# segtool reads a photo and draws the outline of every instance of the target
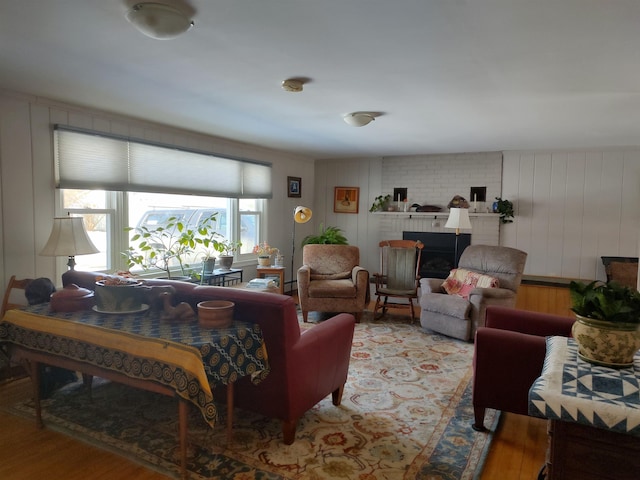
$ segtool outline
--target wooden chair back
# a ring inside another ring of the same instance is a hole
[[[0,318],[2,318],[7,310],[18,308],[28,305],[24,292],[26,288],[33,279],[28,278],[22,279],[16,279],[15,275],[12,275],[7,285],[3,300],[2,307],[0,311]],[[17,292],[21,290],[21,293]]]

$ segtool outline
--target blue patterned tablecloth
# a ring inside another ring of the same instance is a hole
[[[529,414],[538,417],[567,421],[633,435],[640,436],[640,356],[636,354],[633,367],[618,369],[594,365],[579,358],[577,343],[573,339],[565,337],[547,337],[547,352],[541,376],[533,384],[529,393]]]
[[[17,310],[9,310],[0,324],[0,341],[10,342],[30,349],[64,357],[122,373],[133,378],[154,381],[173,388],[177,394],[199,407],[208,423],[212,425],[217,414],[209,384],[218,383],[228,384],[243,376],[250,376],[254,383],[260,382],[269,372],[267,355],[259,325],[235,320],[229,328],[215,329],[200,328],[197,319],[186,321],[163,321],[159,314],[148,311],[123,314],[109,314],[92,311],[67,312],[50,312],[48,303]]]

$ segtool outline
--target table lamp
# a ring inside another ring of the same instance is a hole
[[[49,238],[40,255],[47,256],[69,256],[67,264],[70,270],[74,270],[76,264],[75,259],[75,255],[91,254],[101,252],[91,241],[86,231],[82,217],[74,217],[69,216],[54,218],[53,227]]]
[[[289,282],[291,285],[295,282],[294,277],[294,265],[295,243],[295,227],[296,223],[307,223],[311,219],[312,215],[312,211],[310,208],[302,206],[298,206],[294,208],[293,219],[294,221],[292,231],[292,245],[291,268],[291,281]]]
[[[450,212],[445,228],[455,229],[455,243],[454,264],[454,268],[458,268],[458,242],[460,233],[460,229],[470,229],[472,228],[469,217],[468,208],[450,208]]]

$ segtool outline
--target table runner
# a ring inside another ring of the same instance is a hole
[[[633,368],[616,369],[592,364],[583,360],[578,357],[578,346],[574,339],[565,337],[547,337],[547,352],[541,376],[533,384],[529,393],[529,414],[538,417],[568,421],[601,428],[617,432],[640,436],[640,356],[636,354]]]
[[[0,341],[7,341],[27,348],[73,359],[125,374],[130,377],[154,381],[173,388],[177,394],[196,405],[209,425],[213,426],[217,414],[209,382],[228,384],[247,374],[255,384],[260,382],[270,371],[259,325],[236,321],[227,329],[201,329],[196,320],[177,322],[161,320],[159,315],[150,311],[124,314],[109,314],[87,311],[60,313],[50,312],[48,303],[17,310],[9,310],[0,324]]]

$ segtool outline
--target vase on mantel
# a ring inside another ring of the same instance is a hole
[[[270,256],[259,256],[258,259],[258,265],[261,266],[267,267],[270,266],[270,262],[271,260]]]

